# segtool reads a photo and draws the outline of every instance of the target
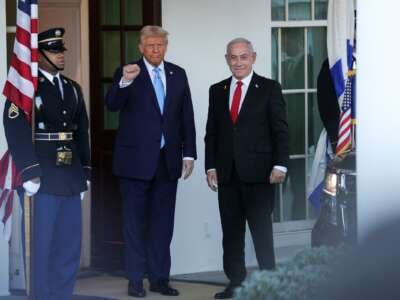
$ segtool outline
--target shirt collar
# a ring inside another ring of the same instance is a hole
[[[153,74],[153,69],[156,68],[155,66],[151,65],[146,59],[147,58],[143,57],[143,60],[146,67],[149,73],[149,74]],[[157,67],[158,68],[160,69],[161,73],[164,73],[164,61],[162,61]]]
[[[244,78],[240,80],[236,78],[233,76],[232,75],[232,79],[231,83],[234,87],[238,81],[241,81],[245,86],[249,86],[251,80],[254,73],[253,69],[250,74]]]
[[[60,80],[60,74],[58,71],[56,75],[52,75],[52,74],[40,68],[39,67],[40,72],[52,83],[53,83],[54,76],[55,77],[59,78],[57,79]]]

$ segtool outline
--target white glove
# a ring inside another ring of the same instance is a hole
[[[27,196],[30,197],[36,194],[40,187],[40,182],[38,183],[36,183],[30,180],[23,183],[23,187]]]
[[[80,197],[81,201],[84,199],[84,195],[86,191],[84,191],[80,193]],[[87,182],[87,186],[89,190],[90,185],[90,181],[88,179]]]

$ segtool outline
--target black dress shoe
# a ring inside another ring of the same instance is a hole
[[[171,287],[167,281],[162,281],[164,282],[151,283],[150,286],[150,291],[162,294],[162,295],[171,296],[177,296],[179,295],[179,291],[178,290]]]
[[[216,293],[214,296],[215,299],[229,299],[233,297],[235,287],[230,285],[229,285],[221,292]]]
[[[143,283],[139,281],[129,281],[128,288],[128,295],[134,297],[140,298],[144,298],[146,296],[146,292],[143,287]]]

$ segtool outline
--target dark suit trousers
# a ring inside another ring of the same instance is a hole
[[[129,280],[139,281],[143,279],[146,273],[151,283],[160,280],[169,280],[171,262],[170,251],[170,244],[172,239],[177,185],[177,180],[171,180],[168,175],[164,152],[161,151],[158,167],[155,176],[152,180],[141,180],[124,178],[120,178],[120,187],[123,203],[123,230],[125,241],[125,265],[127,276]]]
[[[248,222],[254,245],[257,259],[260,269],[273,269],[275,266],[275,261],[271,215],[273,208],[273,186],[266,183],[246,183],[240,180],[234,167],[229,182],[225,184],[219,184],[218,196],[219,200],[219,207],[223,233],[223,264],[224,270],[232,285],[236,286],[241,284],[246,277],[245,258],[245,235],[246,221]]]

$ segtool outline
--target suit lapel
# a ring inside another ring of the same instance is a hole
[[[73,94],[73,90],[67,79],[66,80],[61,74],[60,78],[63,86],[64,100],[69,99],[76,99],[76,98]]]
[[[166,95],[164,105],[164,114],[166,114],[171,103],[172,99],[171,95],[172,95],[173,86],[174,82],[174,73],[171,69],[169,65],[164,60],[164,68],[166,79]]]
[[[258,75],[255,73],[253,73],[253,76],[251,80],[245,96],[238,116],[237,123],[244,117],[245,117],[246,113],[251,105],[250,103],[256,99],[258,97],[255,97],[255,96],[260,85],[258,82]]]
[[[142,80],[144,88],[148,93],[152,99],[152,102],[157,112],[161,115],[161,112],[158,103],[157,98],[152,81],[146,66],[142,58],[138,63],[140,67],[141,71],[138,78]]]
[[[233,125],[230,114],[229,98],[230,94],[230,87],[232,79],[232,77],[227,79],[222,83],[222,88],[223,88],[222,92],[223,106],[224,104],[223,110],[226,115],[230,121],[232,125]]]

